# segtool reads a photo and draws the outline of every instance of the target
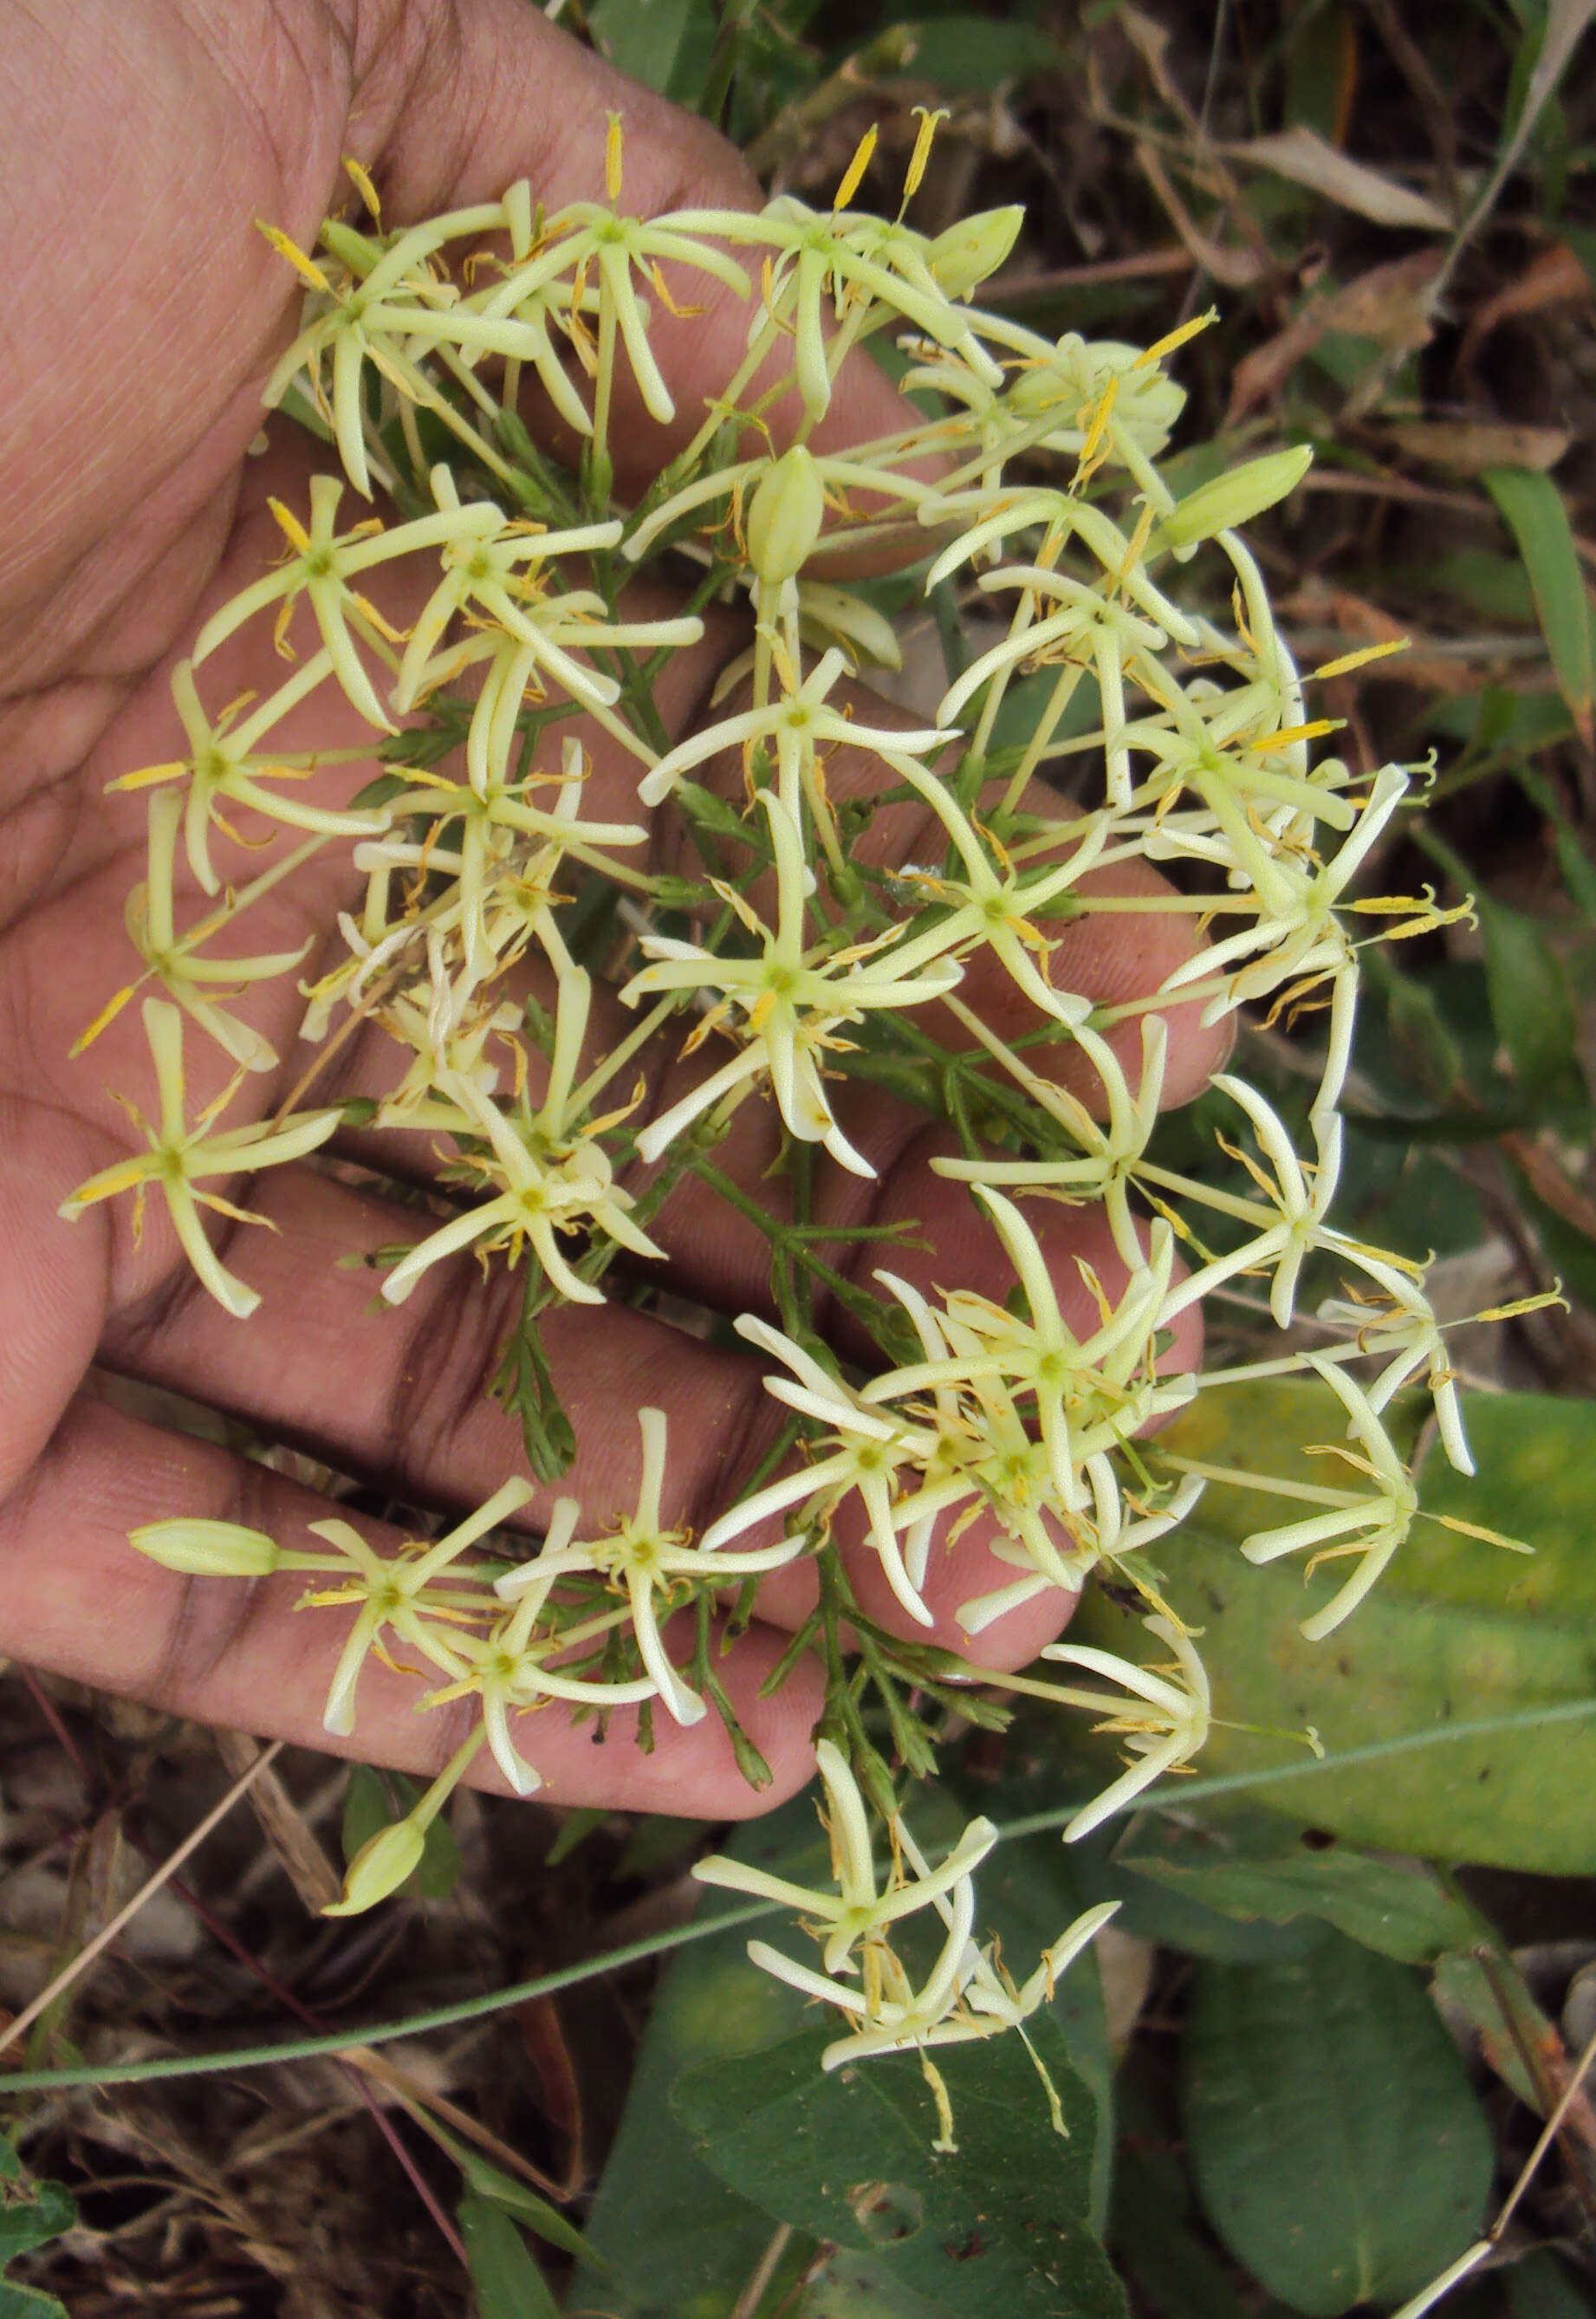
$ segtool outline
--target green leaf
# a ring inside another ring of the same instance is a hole
[[[599,0],[586,19],[600,52],[622,70],[680,104],[694,107],[706,84],[716,37],[716,12],[708,0]]]
[[[1321,1830],[1284,1831],[1278,1821],[1250,1815],[1241,1821],[1186,1826],[1170,1818],[1141,1823],[1116,1853],[1117,1864],[1187,1894],[1212,1909],[1246,1920],[1284,1924],[1306,1917],[1323,1919],[1357,1942],[1402,1962],[1424,1964],[1489,1935],[1489,1927],[1466,1903],[1447,1892],[1432,1871],[1415,1863],[1376,1858],[1340,1845]]]
[[[1394,2302],[1416,2292],[1475,2237],[1494,2167],[1493,2138],[1469,2088],[1464,2065],[1412,1971],[1334,1936],[1303,1959],[1249,1969],[1207,1963],[1195,1968],[1183,2047],[1183,2107],[1189,2153],[1207,2217],[1231,2253],[1268,2288],[1299,2311],[1329,2318],[1365,2301]]]
[[[420,1788],[403,1774],[357,1764],[351,1767],[346,1791],[341,1837],[347,1864],[367,1840],[410,1813],[420,1798]],[[444,1899],[455,1889],[462,1869],[457,1845],[445,1820],[439,1818],[428,1826],[420,1864],[399,1889],[402,1892],[428,1899]]]
[[[1476,893],[1475,907],[1483,943],[1486,976],[1493,1024],[1509,1057],[1516,1084],[1531,1098],[1578,1101],[1583,1091],[1577,1060],[1578,1021],[1568,978],[1558,957],[1533,919],[1484,895]]]
[[[1088,2225],[1094,2104],[1071,2068],[1061,2031],[1046,2017],[1036,2017],[1032,2042],[1058,2089],[1071,2136],[1055,2135],[1030,2055],[1013,2035],[942,2051],[935,2057],[951,2098],[958,2150],[935,2153],[936,2107],[915,2057],[885,2055],[826,2076],[819,2062],[833,2029],[812,2029],[768,2051],[690,2067],[676,2082],[672,2105],[709,2164],[738,2192],[777,2218],[845,2248],[871,2251],[885,2278],[920,2296],[939,2319],[1124,2319],[1124,2296]]]
[[[1436,2000],[1450,2012],[1461,2015],[1478,2034],[1485,2061],[1531,2113],[1545,2116],[1546,2097],[1524,2056],[1562,2057],[1563,2046],[1559,2032],[1539,2006],[1511,1956],[1501,1950],[1493,1935],[1466,1950],[1440,1958],[1431,1985]]]
[[[1510,2319],[1592,2319],[1596,2306],[1587,2285],[1576,2280],[1574,2274],[1551,2249],[1537,2249],[1506,2270],[1504,2282]]]
[[[45,2291],[8,2280],[0,2280],[0,2319],[70,2319],[70,2315],[59,2299]]]
[[[32,2185],[32,2195],[23,2200],[9,2199],[0,2206],[0,2270],[18,2257],[58,2237],[75,2224],[77,2209],[70,2193],[59,2183],[47,2179]]]
[[[990,14],[941,15],[908,25],[914,42],[912,56],[904,68],[918,82],[929,82],[942,94],[987,95],[1026,76],[1059,67],[1063,58],[1059,41],[1039,25],[1017,18],[1002,19]]]
[[[883,2275],[882,2266],[870,2256],[850,2249],[828,2247],[805,2269],[800,2296],[790,2319],[934,2319],[934,2314],[924,2299]],[[785,2314],[785,2307],[778,2298],[768,2306]]]
[[[611,2268],[586,2287],[585,2301],[625,2319],[726,2319],[769,2244],[773,2217],[740,2183],[714,2170],[672,2109],[672,2088],[692,2065],[754,2056],[813,2026],[815,2015],[799,1995],[749,1963],[742,1928],[684,1950],[664,1977],[640,2052],[628,2103],[585,2235]],[[1018,2041],[1005,2038],[1021,2060],[1014,2109],[1021,2128],[1042,2133],[1051,2165],[1062,2161],[1084,2179],[1087,2219],[1103,2198],[1112,2138],[1108,2129],[1109,2066],[1100,1989],[1091,1958],[1080,1958],[1060,1981],[1054,2005],[1036,2021],[1073,2133],[1068,2146],[1049,2131],[1045,2095]],[[1002,1847],[982,1873],[978,1935],[997,1934],[1008,1968],[1022,1975],[1077,1912],[1102,1895],[1081,1857],[1049,1836]],[[811,2274],[816,2242],[800,2228],[780,2278],[827,2280],[836,2292],[814,2303],[812,2317],[921,2319],[925,2306],[890,2254],[876,2258],[858,2237],[832,2272]],[[829,1850],[808,1794],[739,1829],[726,1849],[739,1860],[807,1884],[827,1880]],[[963,1825],[964,1811],[929,1794],[916,1805],[912,1823],[933,1857]],[[762,1936],[812,1963],[813,1944],[779,1917],[758,1927]],[[916,2164],[930,2169],[931,2100],[911,2062],[909,2072],[922,2125]],[[737,1906],[735,1895],[707,1894],[707,1913]],[[826,2080],[832,2099],[844,2089]]]
[[[1393,972],[1386,982],[1385,999],[1393,1054],[1406,1075],[1438,1106],[1450,1103],[1465,1081],[1462,1053],[1442,1014],[1433,991],[1409,975]]]
[[[558,2305],[513,2219],[497,2203],[468,2192],[460,2201],[455,2213],[465,2247],[479,2319],[558,2319]]]
[[[1177,2153],[1178,2141],[1132,2060],[1123,2075],[1119,2098],[1124,2126],[1115,2162],[1110,2244],[1116,2262],[1161,2319],[1247,2319],[1239,2295],[1222,2264],[1194,2232],[1194,2198],[1187,2171]]]
[[[1588,748],[1592,743],[1593,673],[1591,623],[1578,554],[1563,498],[1550,475],[1521,468],[1499,467],[1484,470],[1482,480],[1516,541],[1526,567],[1559,690]]]
[[[635,2064],[627,2106],[587,2226],[587,2247],[609,2265],[604,2276],[579,2270],[582,2293],[573,2299],[627,2319],[726,2319],[769,2244],[772,2223],[755,2204],[735,2196],[705,2164],[670,2109],[670,2089],[682,2069],[696,2059],[738,2053],[786,2036],[802,2016],[801,2000],[749,1964],[744,1953],[748,1933],[741,1926],[684,1949],[663,1976]],[[726,1851],[742,1860],[783,1873],[824,1873],[827,1849],[807,1795],[739,1829]],[[736,1897],[711,1890],[701,1904],[706,1914],[725,1913]],[[799,2269],[813,2243],[802,2238],[794,2244]]]
[[[0,2271],[8,2268],[11,2262],[59,2237],[77,2219],[75,2200],[64,2186],[51,2179],[33,2183],[27,2197],[6,2196],[0,2203]],[[0,2319],[68,2319],[64,2306],[52,2294],[0,2278]],[[20,2162],[8,2139],[0,2134],[0,2179],[14,2182],[20,2172]]]
[[[546,2242],[579,2258],[591,2253],[581,2231],[548,2201],[533,2192],[524,2182],[498,2167],[470,2144],[444,2127],[420,2103],[404,2105],[411,2116],[459,2167],[468,2192],[504,2209]]]
[[[1297,1624],[1340,1584],[1336,1566],[1305,1577],[1297,1557],[1257,1568],[1240,1558],[1241,1538],[1285,1519],[1282,1499],[1215,1483],[1159,1559],[1170,1601],[1197,1629],[1213,1683],[1216,1723],[1201,1768],[1231,1774],[1304,1761],[1287,1735],[1315,1726],[1330,1754],[1372,1742],[1445,1732],[1447,1725],[1562,1701],[1596,1701],[1590,1635],[1596,1625],[1596,1559],[1590,1551],[1591,1507],[1596,1503],[1596,1427],[1588,1403],[1511,1394],[1469,1397],[1465,1407],[1481,1478],[1456,1475],[1433,1447],[1419,1474],[1423,1505],[1529,1542],[1535,1554],[1522,1557],[1420,1520],[1372,1594],[1345,1625],[1318,1645],[1303,1638]],[[1420,1854],[1574,1875],[1596,1872],[1596,1715],[1576,1720],[1420,1747],[1404,1758],[1342,1770],[1314,1767],[1257,1791],[1257,1801],[1357,1841]],[[1346,1420],[1324,1386],[1285,1380],[1210,1392],[1159,1435],[1158,1448],[1225,1466],[1322,1482],[1324,1460],[1306,1455],[1309,1445],[1343,1439]],[[1137,1658],[1146,1642],[1138,1620],[1088,1588],[1074,1632]]]

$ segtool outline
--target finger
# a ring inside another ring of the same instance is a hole
[[[374,63],[371,126],[357,105],[349,133],[396,223],[497,197],[509,183],[525,176],[549,212],[572,201],[606,201],[607,128],[611,114],[621,123],[622,212],[642,217],[689,210],[759,210],[765,196],[738,151],[713,128],[608,65],[519,0],[464,0],[464,5],[422,12],[421,53]],[[707,403],[723,392],[747,351],[748,305],[713,277],[672,265],[663,269],[672,301],[651,301],[649,343],[678,411],[663,428],[649,417],[626,373],[613,446],[620,481],[629,489],[647,481],[699,429]],[[843,364],[833,408],[812,438],[818,448],[896,431],[905,424],[905,407],[878,365],[863,355]],[[796,396],[764,416],[779,443],[800,414]],[[552,423],[547,436],[569,453],[579,447]],[[313,233],[320,212],[300,220]]]
[[[19,343],[8,388],[4,441],[19,447],[0,514],[0,614],[6,621],[7,687],[54,683],[88,653],[114,688],[161,652],[216,558],[243,454],[259,426],[259,392],[291,332],[302,287],[256,229],[264,218],[308,248],[328,211],[347,200],[347,152],[382,186],[391,223],[491,198],[524,176],[547,207],[602,195],[606,116],[618,112],[627,131],[627,205],[639,213],[692,206],[757,208],[761,192],[737,154],[713,130],[613,70],[518,0],[404,0],[350,12],[309,0],[245,0],[230,9],[114,11],[13,14],[7,38],[19,47],[0,90],[0,203],[41,222],[24,255],[23,296],[47,299],[52,327]],[[654,472],[736,367],[747,326],[742,307],[716,284],[703,313],[679,320],[663,310],[651,325],[656,356],[679,405],[678,433],[624,429],[629,487]],[[845,364],[830,428],[840,440],[894,430],[902,407],[874,363]],[[96,726],[115,699],[85,695],[72,708]],[[105,234],[107,215],[140,221],[135,238]],[[59,426],[62,380],[71,381],[74,426]],[[158,571],[167,584],[157,595],[138,583]],[[107,122],[138,126],[110,139]]]
[[[526,1470],[519,1427],[489,1391],[519,1311],[520,1279],[500,1265],[485,1276],[469,1258],[435,1266],[397,1311],[374,1295],[377,1274],[347,1268],[349,1259],[414,1236],[415,1214],[306,1169],[276,1169],[251,1196],[275,1231],[239,1232],[224,1245],[228,1264],[264,1297],[259,1313],[242,1329],[180,1269],[111,1322],[101,1352],[109,1366],[203,1401],[351,1475],[369,1477],[402,1500],[463,1510],[481,1501],[507,1472]],[[527,1521],[546,1522],[559,1494],[577,1496],[588,1524],[606,1523],[635,1502],[640,1466],[637,1410],[649,1405],[665,1412],[668,1431],[666,1518],[699,1534],[737,1501],[766,1461],[785,1414],[762,1386],[766,1362],[699,1340],[649,1313],[613,1300],[600,1310],[555,1309],[539,1322],[542,1348],[577,1440],[573,1465],[530,1502]],[[926,1597],[951,1647],[960,1639],[952,1614],[973,1593],[993,1591],[1014,1575],[988,1551],[994,1532],[980,1529],[954,1560],[936,1558]],[[982,1637],[990,1665],[1023,1665],[1073,1607],[1060,1597]],[[844,1506],[834,1530],[855,1584],[875,1603],[875,1560],[857,1510]],[[771,1595],[771,1620],[796,1621],[808,1607],[804,1586]],[[915,1636],[923,1632],[895,1602],[881,1602],[882,1623]],[[776,1543],[779,1523],[756,1542]]]
[[[1166,910],[1177,889],[1142,858],[1113,860],[1085,873],[1074,890],[1085,906],[1080,916],[1049,924],[1048,976],[1056,990],[1085,997],[1102,1007],[1150,996],[1206,943],[1199,931],[1203,898],[1194,898],[1189,910]],[[899,800],[877,808],[849,853],[869,868],[936,870],[949,848],[945,826],[927,804]],[[1235,1037],[1233,1021],[1202,1024],[1203,1002],[1174,997],[1158,1008],[1169,1034],[1164,1101],[1174,1105],[1191,1100],[1223,1064]],[[987,949],[969,957],[960,998],[1006,1041],[1042,1026],[1044,1018]],[[825,791],[835,808],[902,787],[897,774],[872,749],[843,744],[825,754]],[[834,689],[834,704],[862,726],[904,732],[925,722],[858,681],[843,681]],[[1100,1080],[1066,1035],[1035,1054],[1032,1065],[1096,1108],[1103,1100]],[[1019,811],[1065,830],[1087,811],[1040,779],[1029,783]],[[656,823],[656,866],[689,875],[698,868],[691,835],[680,816]],[[743,802],[746,779],[742,751],[729,751],[695,770],[695,778],[729,801]],[[1123,1066],[1135,1075],[1141,1034],[1134,1022],[1114,1025],[1106,1034]],[[965,1046],[969,1035],[941,1007],[930,1006],[917,1015],[944,1044]],[[749,891],[754,908],[769,912],[774,906],[774,880],[762,879]],[[951,753],[925,761],[946,777],[956,761]],[[745,704],[742,697],[722,706],[725,715]]]
[[[466,1737],[477,1710],[473,1701],[418,1713],[421,1684],[370,1659],[359,1677],[357,1731],[347,1741],[325,1733],[321,1710],[349,1622],[339,1611],[293,1609],[304,1581],[290,1572],[265,1581],[187,1579],[154,1565],[127,1545],[128,1529],[176,1515],[242,1522],[294,1548],[316,1548],[306,1524],[348,1511],[262,1466],[203,1443],[166,1434],[99,1402],[83,1398],[69,1408],[28,1487],[0,1509],[0,1568],[7,1654],[35,1665],[188,1717],[431,1775]],[[555,1702],[515,1721],[516,1745],[543,1776],[546,1800],[725,1818],[765,1809],[803,1786],[814,1766],[808,1735],[820,1708],[819,1669],[806,1663],[772,1699],[759,1695],[784,1639],[757,1624],[717,1663],[737,1715],[772,1771],[772,1787],[756,1791],[744,1779],[717,1715],[684,1729],[656,1711],[653,1753],[636,1747],[636,1710],[617,1709],[603,1736]],[[393,1529],[364,1519],[356,1525],[379,1553],[392,1554],[401,1541]],[[505,1792],[493,1759],[484,1752],[471,1773],[473,1784]]]

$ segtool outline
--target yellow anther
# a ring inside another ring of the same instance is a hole
[[[374,224],[381,226],[381,203],[374,184],[365,167],[352,157],[346,155],[343,159],[343,167]]]
[[[833,202],[833,213],[844,209],[857,191],[873,155],[879,137],[879,128],[873,124],[861,139],[838,186]]]
[[[1322,680],[1345,674],[1368,663],[1410,649],[1411,638],[1398,637],[1366,646],[1323,663],[1312,672],[1312,679]]]
[[[915,141],[906,174],[904,194],[904,206],[913,197],[922,183],[938,124],[951,116],[947,108],[932,111],[917,104],[912,109],[919,122]]]
[[[261,220],[256,220],[257,229],[277,254],[287,261],[308,286],[325,292],[331,289],[328,278],[319,266],[280,230]]]
[[[1134,370],[1151,367],[1218,320],[1218,308],[1211,308],[1204,313],[1190,320],[1166,335],[1137,356],[1130,367]]]

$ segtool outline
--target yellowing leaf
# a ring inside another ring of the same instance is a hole
[[[1219,149],[1230,158],[1270,171],[1325,196],[1339,205],[1382,225],[1441,232],[1448,230],[1453,221],[1438,203],[1331,147],[1313,129],[1300,123],[1286,131],[1228,144]]]

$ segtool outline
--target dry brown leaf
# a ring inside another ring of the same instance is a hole
[[[1447,232],[1454,221],[1438,203],[1331,147],[1311,127],[1300,123],[1286,131],[1225,144],[1216,149],[1231,159],[1266,169],[1320,194],[1339,205],[1376,223],[1394,228]]]
[[[1158,153],[1144,140],[1137,144],[1137,161],[1189,254],[1217,281],[1231,288],[1248,288],[1261,280],[1267,270],[1266,259],[1255,249],[1244,249],[1219,243],[1196,225],[1174,187]]]
[[[1225,427],[1236,426],[1258,405],[1272,399],[1294,367],[1329,331],[1343,331],[1403,352],[1424,346],[1429,335],[1428,288],[1440,266],[1439,253],[1427,248],[1371,269],[1339,288],[1314,298],[1287,327],[1244,358],[1235,371]]]
[[[1510,465],[1546,472],[1555,466],[1569,448],[1572,438],[1567,430],[1485,420],[1419,420],[1391,423],[1386,430],[1392,445],[1406,456],[1466,474],[1477,474],[1489,466]]]
[[[1596,295],[1596,284],[1579,257],[1564,244],[1559,243],[1539,253],[1527,268],[1474,310],[1468,321],[1460,355],[1462,364],[1470,363],[1483,340],[1504,320],[1540,311],[1555,305],[1585,302]]]

